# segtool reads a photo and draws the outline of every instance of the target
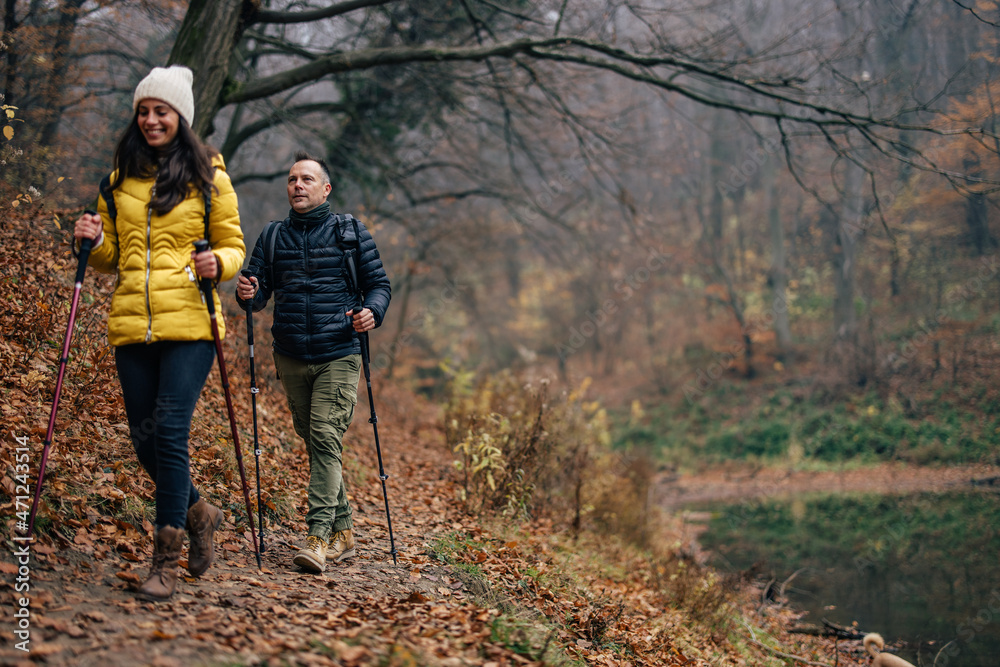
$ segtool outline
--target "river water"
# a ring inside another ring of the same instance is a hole
[[[1000,492],[969,490],[957,492],[898,495],[805,495],[792,500],[756,500],[722,506],[699,507],[711,510],[713,519],[699,541],[712,555],[712,565],[723,571],[741,571],[756,565],[780,584],[790,578],[784,590],[792,607],[809,612],[803,621],[821,625],[822,618],[847,627],[854,623],[861,632],[879,632],[889,641],[901,640],[906,643],[899,655],[918,665],[942,667],[997,667],[1000,663]]]

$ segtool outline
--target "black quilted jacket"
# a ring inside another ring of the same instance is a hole
[[[343,247],[335,231],[335,218],[332,214],[326,221],[309,225],[293,222],[288,218],[278,224],[274,244],[273,267],[268,268],[263,232],[254,247],[248,268],[258,280],[259,288],[253,299],[253,311],[262,310],[273,293],[275,298],[272,332],[274,349],[278,353],[311,363],[321,363],[360,352],[360,343],[345,312],[357,305],[348,287],[344,248],[357,248],[354,225],[341,217],[340,230]],[[364,305],[374,313],[376,327],[381,325],[391,297],[390,284],[373,238],[363,224],[357,221],[361,240],[358,274],[364,298]],[[247,303],[237,297],[240,306],[244,308]]]

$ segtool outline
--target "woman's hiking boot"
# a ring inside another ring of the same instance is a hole
[[[209,504],[203,498],[188,509],[186,525],[190,540],[187,569],[192,576],[199,577],[212,565],[214,553],[214,545],[213,536],[223,520],[223,511]]]
[[[351,529],[335,532],[329,543],[329,547],[326,555],[327,559],[331,560],[338,563],[344,560],[355,556],[355,541]]]
[[[310,572],[317,573],[322,573],[325,569],[325,565],[327,549],[327,542],[318,536],[310,535],[307,538],[306,546],[299,550],[293,560],[294,564]]]
[[[178,562],[180,558],[184,534],[183,529],[169,526],[164,526],[158,530],[155,536],[153,560],[149,576],[138,590],[138,597],[151,601],[166,601],[173,595],[178,577]]]

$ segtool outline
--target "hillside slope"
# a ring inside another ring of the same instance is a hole
[[[513,665],[517,664],[672,665],[765,665],[775,650],[807,656],[816,664],[835,663],[833,647],[818,640],[781,634],[795,615],[780,606],[756,604],[760,595],[741,581],[722,581],[680,553],[644,554],[600,536],[567,537],[542,521],[518,527],[466,515],[457,500],[451,453],[444,447],[437,409],[398,387],[374,384],[398,562],[393,564],[366,400],[362,399],[345,442],[345,463],[355,511],[359,556],[318,576],[305,575],[289,564],[296,542],[303,538],[308,460],[294,433],[270,360],[266,316],[257,316],[261,487],[267,517],[262,570],[256,569],[218,370],[211,373],[193,422],[191,467],[199,489],[226,512],[214,567],[199,580],[182,579],[174,599],[161,605],[138,601],[132,593],[146,573],[151,549],[152,485],[139,470],[131,452],[113,357],[104,333],[113,278],[88,271],[53,440],[36,534],[26,574],[17,559],[23,544],[15,540],[19,490],[16,447],[30,449],[29,482],[33,492],[68,314],[75,263],[68,250],[69,236],[46,217],[8,218],[0,231],[0,297],[4,335],[0,343],[0,407],[6,428],[0,503],[6,530],[0,564],[7,585],[0,651],[1,664],[101,665]],[[245,319],[224,287],[230,333],[225,350],[253,502],[256,492]],[[860,653],[855,645],[838,657],[843,666]],[[785,648],[768,650],[753,642],[771,643],[779,636]],[[13,614],[22,606],[31,612],[24,622]],[[661,531],[668,536],[675,527],[669,518]]]

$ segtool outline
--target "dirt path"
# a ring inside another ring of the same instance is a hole
[[[276,526],[267,532],[263,571],[257,570],[248,537],[235,533],[229,520],[220,535],[216,564],[200,579],[182,579],[174,599],[157,605],[137,600],[133,592],[148,568],[148,557],[133,561],[114,551],[104,552],[87,543],[34,547],[30,578],[30,653],[14,648],[11,606],[3,618],[0,665],[76,665],[86,667],[266,665],[479,665],[495,667],[523,662],[502,645],[491,643],[488,624],[495,612],[473,605],[474,593],[459,572],[435,561],[428,547],[438,536],[453,530],[471,530],[450,508],[453,492],[440,453],[417,445],[387,464],[398,472],[392,479],[394,529],[400,564],[394,565],[390,557],[380,488],[374,476],[358,488],[355,499],[358,557],[317,576],[302,573],[290,563],[301,533],[300,526]],[[1000,475],[1000,468],[983,466],[927,469],[882,466],[860,470],[808,472],[727,468],[660,480],[658,490],[663,506],[678,508],[696,503],[820,492],[946,490]],[[0,564],[12,582],[15,566],[6,555]],[[688,523],[686,531],[695,551],[698,525]],[[100,526],[91,526],[89,534],[101,534]]]
[[[292,430],[290,417],[267,354],[258,356],[260,443],[265,452],[262,497],[275,513],[294,517],[268,529],[263,571],[258,571],[246,537],[235,532],[244,518],[230,452],[231,434],[219,376],[211,373],[192,424],[192,474],[204,496],[227,509],[227,519],[217,537],[217,563],[199,580],[183,580],[173,600],[159,605],[136,600],[134,590],[147,573],[150,556],[152,486],[134,460],[104,322],[113,276],[88,276],[87,293],[101,302],[83,313],[74,338],[74,358],[62,389],[62,411],[47,474],[40,517],[45,518],[42,541],[33,545],[24,576],[19,571],[14,497],[21,495],[22,460],[10,442],[30,447],[36,465],[50,410],[61,331],[52,322],[75,266],[62,240],[36,233],[43,225],[25,221],[0,230],[0,264],[19,270],[17,281],[0,281],[7,325],[0,347],[0,381],[6,441],[0,452],[0,502],[5,530],[0,557],[3,591],[0,613],[0,665],[170,666],[305,665],[432,667],[539,665],[544,651],[591,665],[745,665],[744,652],[721,634],[702,631],[705,617],[679,605],[665,567],[686,562],[672,557],[638,557],[602,536],[592,542],[560,539],[552,525],[521,526],[512,540],[506,526],[496,534],[459,512],[449,450],[442,444],[440,409],[421,400],[409,389],[378,381],[379,420],[399,562],[393,565],[388,550],[381,489],[376,474],[366,405],[359,404],[346,451],[359,555],[320,576],[303,574],[289,564],[296,540],[303,537],[308,460]],[[244,433],[244,458],[250,459],[248,359],[237,325],[223,344]],[[27,607],[28,652],[18,650],[16,608]],[[784,644],[797,653],[817,655],[790,636]],[[268,316],[255,319],[259,340],[267,340]],[[36,258],[25,274],[24,255]],[[437,561],[443,552],[456,566]],[[598,557],[612,567],[595,567]],[[241,314],[228,311],[242,325]]]
[[[5,603],[1,626],[0,665],[66,665],[105,667],[223,665],[340,665],[381,664],[406,665],[490,665],[510,664],[508,649],[490,645],[487,623],[493,614],[471,604],[473,596],[455,572],[435,561],[427,548],[438,534],[471,527],[459,524],[449,504],[454,494],[443,468],[448,460],[425,448],[412,446],[405,455],[386,461],[394,473],[390,486],[398,565],[391,561],[380,486],[374,475],[356,488],[354,500],[358,556],[319,575],[308,575],[291,564],[296,541],[303,539],[302,526],[276,526],[266,534],[263,571],[258,571],[249,539],[234,532],[230,516],[218,536],[216,564],[200,579],[182,579],[171,601],[157,604],[137,600],[133,592],[148,571],[148,555],[132,560],[100,548],[101,542],[33,547],[30,575],[30,653],[15,649],[13,607]],[[11,601],[16,568],[7,549],[0,562],[10,586],[5,600]],[[87,532],[100,535],[101,520]]]
[[[446,584],[451,582],[438,568],[429,568],[423,576],[410,578],[413,556],[408,553],[397,567],[386,556],[380,530],[370,527],[360,538],[360,556],[317,577],[299,573],[289,564],[293,552],[287,529],[268,536],[270,548],[264,553],[264,571],[258,571],[250,550],[238,544],[239,538],[224,535],[217,563],[202,579],[183,579],[172,601],[155,605],[137,600],[132,591],[145,574],[145,564],[124,568],[121,563],[97,561],[77,550],[38,555],[31,575],[32,623],[31,660],[52,663],[109,667],[140,665],[177,665],[255,663],[288,650],[307,652],[322,645],[339,654],[331,628],[342,623],[349,627],[353,622],[326,611],[378,598],[385,604],[404,603],[414,592],[437,595],[428,576],[436,575]],[[3,653],[4,660],[17,660],[20,656],[8,646]],[[357,627],[364,626],[360,614]],[[337,633],[341,645],[344,632]],[[306,623],[292,622],[307,617]],[[310,661],[301,664],[324,664]]]
[[[975,482],[985,484],[991,480],[1000,481],[1000,467],[983,465],[930,468],[885,464],[871,467],[854,469],[818,471],[800,471],[771,468],[752,468],[748,466],[729,466],[710,469],[698,474],[686,475],[664,474],[657,480],[656,497],[660,506],[670,509],[678,509],[694,505],[769,497],[787,497],[813,493],[846,493],[851,492],[906,493],[922,491],[942,491],[971,485]]]

